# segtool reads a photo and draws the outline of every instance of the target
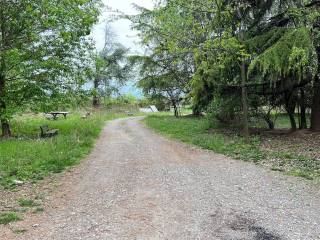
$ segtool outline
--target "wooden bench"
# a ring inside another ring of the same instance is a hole
[[[70,113],[68,112],[51,112],[47,114],[51,114],[53,116],[53,120],[57,120],[59,116],[59,115],[63,115],[66,120],[68,114]]]
[[[43,138],[53,137],[53,136],[57,135],[59,131],[58,129],[54,129],[50,130],[48,126],[49,125],[42,125],[44,126],[40,126],[41,133],[40,137]]]

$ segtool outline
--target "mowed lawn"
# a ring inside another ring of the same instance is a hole
[[[230,133],[230,131],[224,132],[224,129],[219,128],[212,123],[205,117],[183,117],[177,118],[166,115],[151,115],[144,120],[147,126],[158,132],[175,139],[177,139],[187,143],[199,146],[205,149],[213,150],[214,152],[229,156],[236,159],[258,163],[271,168],[271,170],[285,172],[291,175],[303,177],[309,179],[320,179],[320,160],[301,154],[297,154],[289,150],[281,151],[276,150],[274,151],[267,150],[261,147],[261,140],[259,136],[252,136],[249,144],[245,143],[242,137],[235,134]],[[288,121],[284,119],[281,119],[282,126],[289,125]],[[286,144],[285,140],[282,144]]]
[[[47,120],[42,115],[25,115],[16,117],[12,122],[12,129],[15,137],[9,140],[0,140],[0,182],[2,186],[9,187],[14,186],[15,180],[25,181],[32,180],[40,180],[50,173],[57,173],[62,171],[68,167],[76,164],[88,154],[92,148],[94,143],[102,129],[106,121],[118,118],[125,117],[125,114],[120,114],[104,112],[99,112],[86,119],[82,119],[80,114],[71,114],[67,119],[61,118],[55,121]],[[43,139],[39,138],[40,128],[41,125],[48,125],[50,129],[58,129],[59,133],[56,137]]]

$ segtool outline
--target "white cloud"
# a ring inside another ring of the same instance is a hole
[[[131,23],[127,20],[119,20],[112,23],[112,28],[116,35],[119,42],[125,46],[130,48],[132,52],[141,50],[141,45],[140,47],[138,43],[139,39],[136,35],[137,33],[130,28]],[[133,6],[135,4],[151,9],[153,6],[153,0],[103,0],[103,3],[107,6],[111,7],[112,9],[116,9],[127,14],[133,14],[137,13]],[[104,29],[105,25],[104,20],[111,16],[107,9],[104,9],[100,17],[100,21],[94,28],[92,34],[91,34],[96,43],[97,49],[99,50],[103,47],[104,39]]]

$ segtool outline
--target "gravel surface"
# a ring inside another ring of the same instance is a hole
[[[282,175],[245,162],[235,161],[220,155],[166,139],[145,128],[139,121],[142,118],[132,118],[112,121],[107,125],[93,152],[67,181],[58,187],[59,199],[53,199],[49,210],[39,216],[20,223],[20,226],[29,230],[22,235],[15,235],[16,239],[41,240],[55,239],[60,240],[77,239],[92,240],[96,239],[107,240],[205,240],[209,239],[236,240],[244,239],[255,240],[299,240],[308,239],[313,240],[320,239],[320,193],[318,188],[306,180]]]

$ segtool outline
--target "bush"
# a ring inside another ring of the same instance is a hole
[[[138,106],[142,108],[149,107],[147,106],[153,105],[153,104],[152,100],[151,100],[147,98],[143,98],[143,99],[138,100]]]
[[[241,121],[241,107],[238,102],[242,103],[241,102],[238,97],[230,98],[230,95],[229,97],[225,99],[222,97],[216,97],[209,105],[207,109],[207,115],[210,120],[218,120],[220,123],[225,124],[239,125]]]

